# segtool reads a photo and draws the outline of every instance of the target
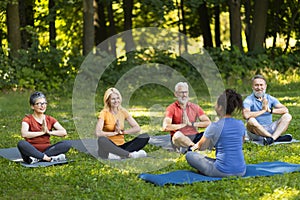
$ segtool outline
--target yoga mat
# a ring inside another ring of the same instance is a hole
[[[98,157],[98,153],[97,152],[98,148],[97,139],[81,139],[79,140],[69,140],[71,143],[72,147],[79,151],[84,153],[94,155],[92,156]]]
[[[4,158],[15,162],[19,162],[22,166],[27,167],[45,167],[49,166],[65,164],[71,161],[65,160],[67,161],[46,162],[39,162],[32,164],[28,164],[24,162],[18,149],[16,148],[18,147],[11,147],[13,148],[8,148],[0,149],[0,156]]]
[[[161,147],[168,150],[174,151],[174,150],[171,144],[170,138],[170,134],[166,134],[168,135],[164,135],[152,136],[150,137],[149,144],[155,145],[156,146]],[[258,141],[254,140],[250,140],[248,136],[246,136],[246,142],[250,142],[261,146],[265,146],[264,145],[262,140]],[[284,142],[275,142],[270,145],[286,144],[298,142],[300,142],[299,140],[293,139],[292,141]]]
[[[159,186],[163,186],[167,184],[181,185],[186,184],[191,184],[195,182],[214,181],[221,180],[222,178],[213,177],[205,176],[189,170],[179,170],[163,174],[153,174],[143,173],[139,175],[141,179]],[[272,176],[277,174],[281,174],[295,172],[300,171],[300,164],[295,164],[278,161],[273,162],[264,162],[256,164],[248,164],[246,174],[242,178],[250,177],[265,176]]]
[[[167,150],[174,151],[174,147],[173,149],[171,142],[171,138],[170,134],[165,134],[167,135],[150,136],[149,144],[151,144],[155,146],[162,147],[162,148]]]

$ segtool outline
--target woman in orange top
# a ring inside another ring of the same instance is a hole
[[[96,135],[98,138],[98,154],[101,158],[106,159],[118,159],[131,157],[133,158],[144,157],[148,156],[144,150],[140,150],[148,143],[149,139],[149,135],[145,133],[139,135],[131,141],[125,143],[124,135],[128,134],[132,134],[140,132],[140,127],[134,118],[130,115],[126,109],[121,106],[122,97],[119,91],[115,88],[110,88],[105,92],[103,100],[104,102],[104,107],[101,111],[98,117],[98,121],[96,127]],[[129,129],[124,130],[124,124],[125,120],[129,123],[130,127]]]
[[[46,98],[44,94],[40,92],[34,92],[30,97],[29,103],[33,111],[33,114],[28,115],[23,118],[22,123],[21,132],[22,136],[26,140],[19,141],[17,146],[20,152],[23,159],[26,163],[32,164],[39,161],[60,161],[65,160],[65,153],[69,150],[71,146],[70,142],[66,141],[62,141],[55,144],[51,146],[50,140],[50,136],[56,136],[63,137],[67,135],[66,131],[55,118],[44,114],[46,112],[47,104]]]

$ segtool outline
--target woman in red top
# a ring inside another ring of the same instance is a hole
[[[26,139],[19,142],[17,146],[20,152],[23,159],[26,163],[32,164],[41,160],[50,162],[53,161],[60,161],[65,160],[65,154],[70,148],[72,144],[68,141],[62,141],[55,144],[51,146],[50,140],[50,136],[56,136],[63,137],[67,135],[66,131],[55,118],[44,114],[47,107],[47,103],[46,98],[44,94],[40,92],[34,92],[30,97],[29,103],[34,113],[23,117],[21,130],[22,137]]]

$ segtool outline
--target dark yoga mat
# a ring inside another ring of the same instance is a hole
[[[39,162],[32,164],[28,164],[24,162],[23,161],[23,160],[17,147],[11,147],[13,148],[8,148],[0,149],[0,156],[7,159],[15,162],[19,162],[22,166],[27,167],[45,167],[49,166],[65,164],[71,161],[65,160],[67,161],[52,162]]]

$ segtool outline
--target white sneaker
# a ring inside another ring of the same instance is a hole
[[[130,153],[130,157],[133,158],[140,158],[147,157],[147,153],[143,150],[138,150],[140,151],[135,151]]]
[[[31,161],[30,164],[34,164],[40,161],[40,160],[34,157],[32,157],[30,156]]]
[[[108,158],[108,159],[115,160],[120,160],[121,158],[121,157],[112,153],[109,153]]]
[[[56,156],[51,156],[51,162],[55,162],[64,161],[66,160],[65,154],[60,154]]]

